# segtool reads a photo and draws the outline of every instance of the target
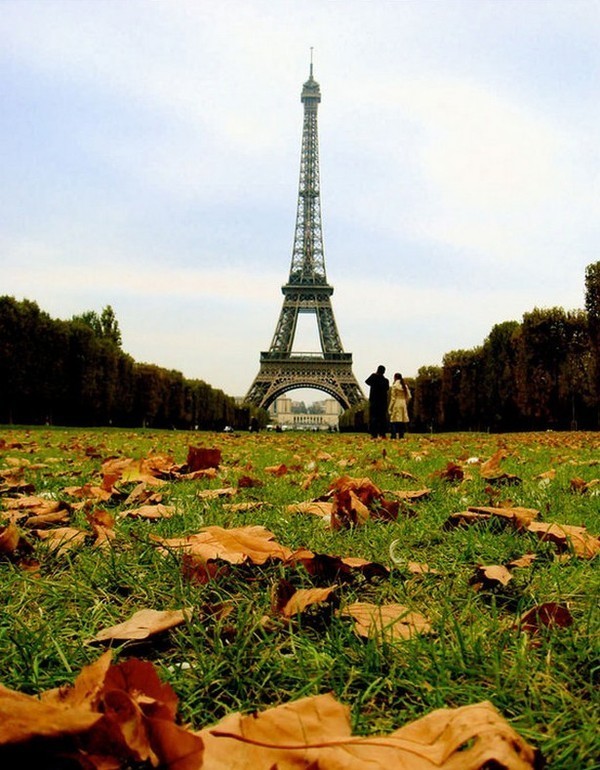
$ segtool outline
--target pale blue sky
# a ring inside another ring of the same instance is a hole
[[[309,48],[314,47],[314,72],[322,91],[319,120],[325,258],[334,311],[345,349],[354,354],[354,372],[361,384],[378,362],[412,376],[421,365],[439,364],[445,351],[479,345],[495,323],[517,318],[535,306],[583,307],[585,265],[600,259],[600,92],[600,1],[585,0],[258,1],[254,0],[0,0],[0,150],[3,156],[0,195],[1,293],[34,300],[56,318],[113,305],[121,326],[124,347],[136,360],[152,362],[205,380],[232,395],[244,395],[259,368],[259,353],[269,346],[283,299],[279,289],[289,274],[296,205],[302,120],[301,87],[308,74]]]

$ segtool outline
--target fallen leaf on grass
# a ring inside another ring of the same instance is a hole
[[[131,640],[140,640],[148,638],[184,623],[186,616],[184,610],[159,611],[151,609],[144,609],[135,613],[129,620],[102,630],[89,640],[88,643],[116,640],[122,641]]]
[[[346,475],[333,481],[330,486],[330,494],[333,504],[331,519],[331,526],[333,530],[363,524],[371,518],[380,518],[388,520],[395,520],[398,515],[399,506],[398,502],[385,500],[383,492],[368,478],[353,478]]]
[[[301,589],[295,589],[286,581],[280,581],[277,585],[275,589],[272,605],[274,611],[286,618],[291,618],[304,611],[306,608],[315,604],[322,604],[327,602],[332,593],[336,590],[336,586],[330,586],[321,588]]]
[[[567,607],[553,602],[549,602],[535,606],[521,616],[515,625],[516,628],[534,634],[539,632],[542,627],[552,628],[557,627],[563,628],[572,625],[573,619],[571,614]]]
[[[238,488],[247,488],[262,487],[263,483],[262,481],[246,475],[243,475],[239,477],[237,484]]]
[[[502,565],[478,565],[472,578],[471,577],[470,583],[475,590],[488,589],[496,587],[499,585],[506,586],[512,579],[512,575],[508,569]]]
[[[161,503],[163,498],[162,492],[161,494],[152,489],[149,489],[146,482],[140,482],[131,492],[125,500],[123,504],[128,505],[135,503],[140,505],[145,504],[149,504],[149,505]]]
[[[369,736],[352,736],[349,709],[336,701],[330,693],[303,699],[258,713],[247,715],[231,714],[213,727],[196,733],[204,742],[204,767],[219,770],[236,767],[245,769],[313,770],[390,770],[480,770],[484,767],[501,767],[507,770],[531,770],[538,765],[535,751],[509,725],[491,703],[484,702],[453,709],[440,709],[387,735]]]
[[[228,497],[233,496],[237,493],[237,489],[233,487],[227,487],[229,488],[209,489],[203,490],[199,490],[196,494],[196,496],[202,499],[216,499],[220,497]]]
[[[107,502],[113,497],[113,493],[100,486],[96,486],[86,482],[84,485],[77,487],[67,487],[62,490],[64,494],[84,500],[92,500],[96,502]]]
[[[269,559],[274,559],[282,561],[289,559],[293,552],[288,548],[276,542],[273,533],[260,525],[227,529],[215,526],[204,528],[199,533],[179,538],[164,539],[151,535],[151,539],[158,543],[165,549],[181,550],[188,553],[196,554],[207,562],[219,559],[234,564],[239,564],[249,562],[256,564],[263,564]]]
[[[551,469],[541,473],[535,476],[533,480],[546,481],[550,481],[556,478],[556,469]]]
[[[22,525],[28,528],[41,528],[53,526],[59,523],[64,523],[69,521],[70,515],[69,511],[65,509],[61,509],[54,512],[29,516]]]
[[[358,573],[369,580],[375,577],[388,578],[390,573],[388,568],[381,564],[356,557],[341,557],[324,554],[316,554],[305,549],[300,549],[292,554],[286,564],[302,564],[309,575],[326,581],[337,580],[348,580]]]
[[[58,512],[64,510],[68,511],[68,505],[62,501],[49,500],[38,496],[30,495],[11,499],[4,500],[4,506],[7,511],[21,511],[31,515],[45,515]]]
[[[297,513],[315,515],[325,519],[330,519],[333,511],[333,502],[315,501],[306,501],[288,505],[285,509],[290,513]]]
[[[594,479],[587,482],[580,478],[577,477],[570,480],[570,488],[573,493],[584,494],[592,492],[594,494],[600,494],[600,479]]]
[[[109,545],[111,541],[116,540],[116,534],[114,530],[114,517],[103,509],[97,509],[93,513],[86,514],[86,519],[90,525],[94,534],[96,535],[96,539],[93,544],[96,547],[101,547]]]
[[[600,551],[600,538],[592,535],[583,527],[553,523],[532,522],[526,527],[527,531],[535,533],[541,541],[550,541],[556,544],[560,551],[573,551],[576,556],[587,559],[593,559]]]
[[[479,524],[483,522],[488,521],[492,518],[492,515],[488,513],[479,513],[469,510],[452,513],[444,523],[442,528],[446,530],[461,526],[468,526],[472,524]]]
[[[214,468],[218,468],[221,462],[221,450],[216,448],[195,447],[190,445],[188,448],[187,463],[187,472],[192,473],[196,471]]]
[[[494,517],[511,523],[515,526],[520,529],[528,528],[528,526],[539,514],[539,510],[519,507],[470,506],[466,511],[462,511],[451,514],[443,526],[447,529],[459,525],[468,525],[487,521]]]
[[[13,554],[16,550],[21,537],[18,527],[13,523],[11,523],[0,529],[0,553],[5,554]]]
[[[481,463],[480,466],[480,474],[485,477],[491,474],[497,473],[500,467],[501,462],[507,455],[504,449],[498,449],[488,460]]]
[[[452,482],[455,481],[462,481],[465,477],[465,472],[461,466],[453,462],[448,462],[445,468],[432,474],[446,481]]]
[[[505,472],[497,472],[499,473],[482,475],[483,479],[492,485],[519,485],[522,483],[522,479],[518,476],[514,474]]]
[[[512,523],[519,528],[527,527],[539,514],[540,510],[516,506],[507,507],[503,506],[498,507],[492,506],[469,506],[468,510],[477,513],[483,513],[509,520]]]
[[[425,563],[420,563],[412,561],[407,561],[406,567],[409,572],[416,575],[423,574],[433,574],[437,575],[441,574],[439,570],[431,567]]]
[[[236,512],[245,512],[253,510],[257,510],[263,507],[265,503],[261,501],[247,501],[249,502],[223,504],[222,507],[225,510]]]
[[[132,482],[144,482],[149,485],[158,486],[165,484],[164,478],[158,478],[167,475],[168,477],[173,466],[173,458],[163,455],[156,455],[137,460],[132,458],[110,458],[103,462],[101,468],[103,475],[111,479],[113,484],[118,480],[123,483]]]
[[[506,564],[506,567],[511,569],[518,568],[522,568],[529,567],[537,557],[537,555],[533,553],[527,553],[522,556],[511,561]]]
[[[0,686],[0,745],[9,766],[59,767],[69,766],[100,770],[117,770],[139,764],[181,770],[199,770],[202,766],[203,740],[190,731],[175,724],[177,698],[170,685],[161,683],[151,663],[132,659],[117,665],[110,665],[111,655],[108,651],[94,663],[82,670],[72,686],[46,692],[39,697],[25,695]]]
[[[281,463],[281,464],[273,466],[269,466],[264,468],[264,472],[279,477],[288,474],[288,469],[285,464]]]
[[[380,640],[407,639],[416,633],[429,633],[432,629],[426,618],[418,612],[411,611],[407,608],[398,604],[377,605],[358,602],[347,606],[339,613],[343,616],[349,616],[354,619],[356,632],[361,636]]]
[[[45,541],[49,549],[57,555],[61,556],[73,549],[83,546],[86,539],[91,533],[72,527],[63,527],[55,529],[45,530],[37,529],[32,531],[41,540]]]
[[[161,503],[156,504],[150,504],[142,505],[137,508],[124,510],[119,513],[119,517],[126,517],[128,516],[136,518],[154,519],[169,518],[175,514],[176,510],[175,506],[171,505],[164,505]]]
[[[193,553],[184,553],[182,560],[182,572],[184,577],[191,582],[196,584],[203,585],[207,584],[213,580],[216,580],[230,573],[228,565],[216,561],[203,559],[200,555]]]
[[[426,499],[431,495],[431,488],[424,488],[419,490],[396,490],[392,491],[386,490],[386,493],[401,501],[414,501]]]

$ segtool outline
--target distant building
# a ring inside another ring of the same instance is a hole
[[[268,409],[272,423],[287,429],[310,430],[321,430],[338,429],[340,415],[343,409],[336,400],[332,398],[325,399],[312,405],[313,413],[305,409],[301,412],[297,411],[298,403],[287,397],[283,396],[276,399]],[[318,405],[319,409],[314,409]]]

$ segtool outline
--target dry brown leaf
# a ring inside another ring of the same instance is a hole
[[[194,553],[184,553],[182,560],[182,571],[185,578],[193,583],[204,585],[213,580],[223,577],[229,573],[229,567],[219,562],[209,561]]]
[[[541,473],[535,476],[534,479],[542,481],[546,480],[550,481],[555,479],[556,475],[556,469],[551,469]]]
[[[176,507],[172,505],[164,505],[161,503],[156,504],[146,504],[134,509],[128,509],[120,512],[118,517],[126,517],[128,516],[136,518],[154,519],[169,518],[173,516],[176,511]]]
[[[151,609],[144,609],[138,611],[126,621],[111,627],[102,630],[89,640],[88,643],[115,640],[139,640],[148,638],[184,623],[186,618],[185,610],[177,610],[159,611]]]
[[[454,709],[440,709],[387,735],[363,737],[351,736],[349,709],[336,701],[330,693],[303,699],[252,715],[231,714],[213,727],[197,733],[204,743],[204,763],[212,770],[275,768],[283,770],[373,770],[480,770],[485,766],[503,767],[507,770],[531,770],[538,765],[535,752],[509,725],[491,703],[485,702]]]
[[[43,528],[48,526],[52,526],[58,523],[64,523],[68,521],[70,517],[69,511],[65,509],[61,509],[51,513],[39,514],[28,517],[24,523],[24,526],[28,528],[34,528],[38,527]]]
[[[287,513],[297,513],[315,515],[325,519],[330,519],[333,511],[333,502],[306,501],[286,506]]]
[[[269,466],[264,468],[264,472],[279,477],[288,474],[288,467],[282,463],[274,466]]]
[[[592,560],[600,551],[600,538],[592,535],[583,527],[553,523],[532,522],[527,527],[527,531],[535,533],[543,541],[550,541],[557,545],[559,551],[567,551],[572,550],[579,557]]]
[[[140,482],[131,492],[125,500],[124,505],[131,505],[135,503],[140,505],[145,504],[149,504],[149,505],[161,503],[164,495],[148,488],[147,482]]]
[[[480,464],[480,472],[483,477],[497,473],[500,467],[501,461],[506,458],[507,454],[503,449],[498,449],[488,460]]]
[[[187,480],[212,479],[216,478],[218,474],[218,470],[215,468],[208,468],[199,470],[188,473],[175,473],[174,476],[177,480]]]
[[[445,468],[435,473],[441,479],[452,482],[455,481],[462,481],[465,477],[465,472],[461,466],[453,462],[448,462]]]
[[[431,488],[424,488],[419,490],[402,490],[386,491],[386,494],[389,494],[399,500],[408,501],[414,501],[426,499],[431,495]]]
[[[522,479],[518,476],[514,474],[505,472],[500,472],[493,474],[488,474],[482,477],[491,485],[518,485],[522,483]]]
[[[236,512],[245,512],[253,510],[257,510],[261,508],[266,504],[262,501],[247,501],[249,502],[223,504],[222,507],[225,510]]]
[[[338,557],[325,554],[316,554],[305,549],[300,549],[292,554],[286,563],[291,564],[301,563],[310,575],[328,581],[337,580],[346,580],[352,578],[355,573],[361,573],[368,581],[374,577],[389,577],[389,569],[383,565],[357,557]]]
[[[434,574],[438,575],[441,574],[438,569],[432,568],[427,564],[425,563],[420,563],[412,561],[408,561],[406,566],[408,571],[412,574]]]
[[[274,611],[286,618],[291,618],[304,611],[306,608],[315,604],[321,604],[325,603],[336,589],[336,586],[330,586],[321,588],[301,589],[296,590],[289,587],[286,581],[280,581],[275,592],[276,594],[273,604]]]
[[[469,506],[468,510],[477,513],[490,514],[510,521],[519,528],[526,528],[539,515],[540,511],[536,509],[525,508],[518,506],[513,506],[509,507],[505,506],[496,507],[492,506]]]
[[[105,502],[111,499],[113,493],[100,486],[95,486],[90,483],[86,483],[79,487],[67,487],[62,490],[64,494],[84,500],[92,500],[96,502]]]
[[[236,495],[237,489],[233,487],[229,487],[225,488],[213,489],[199,490],[196,494],[196,496],[202,499],[216,499],[220,497],[230,497]]]
[[[195,447],[190,445],[188,448],[187,463],[187,473],[191,473],[202,470],[218,468],[221,462],[221,450],[216,448]]]
[[[257,525],[245,527],[226,529],[215,526],[205,528],[198,533],[180,538],[162,539],[155,536],[151,536],[153,540],[161,544],[162,548],[180,550],[197,555],[206,562],[220,559],[233,564],[238,564],[249,562],[256,564],[263,564],[269,559],[284,561],[290,558],[293,552],[288,548],[276,542],[273,533],[261,526]]]
[[[571,479],[570,486],[571,491],[577,493],[581,494],[585,494],[593,490],[597,490],[597,489],[600,484],[600,479],[594,479],[587,482],[579,477]],[[594,494],[598,494],[598,491],[594,491]]]
[[[21,535],[17,526],[13,523],[9,523],[7,526],[0,528],[0,554],[7,555],[11,555],[15,553],[21,539]]]
[[[70,550],[78,548],[85,544],[86,537],[90,536],[91,533],[72,527],[63,527],[45,531],[47,530],[37,529],[33,531],[35,535],[46,543],[49,549],[61,557]]]
[[[465,511],[461,511],[451,514],[444,523],[443,528],[447,530],[459,526],[467,526],[473,524],[479,524],[483,522],[488,521],[492,518],[492,515],[488,513],[481,513],[469,510]]]
[[[527,553],[522,556],[511,561],[506,564],[507,567],[512,569],[517,568],[522,568],[529,567],[537,557],[537,555],[533,553]]]
[[[516,628],[534,634],[538,633],[543,626],[548,628],[559,627],[563,628],[572,625],[573,621],[572,615],[566,606],[558,604],[554,602],[550,602],[535,606],[521,616],[515,625]]]
[[[357,602],[347,606],[339,613],[344,616],[351,616],[355,621],[355,630],[361,636],[376,639],[407,639],[416,633],[429,633],[432,629],[426,618],[422,615],[398,604],[376,605],[368,603]]]
[[[333,481],[330,486],[333,505],[331,523],[332,529],[337,529],[364,524],[375,511],[377,506],[383,502],[383,492],[368,478],[353,478],[346,475]]]
[[[0,687],[0,744],[8,754],[12,766],[17,766],[24,761],[38,767],[62,767],[67,756],[69,766],[113,770],[148,762],[148,766],[176,770],[198,770],[202,765],[203,744],[199,737],[174,723],[177,709],[177,698],[170,685],[161,683],[151,663],[132,659],[118,665],[110,665],[110,653],[106,653],[93,664],[84,668],[72,686],[42,693],[40,698],[20,694]]]
[[[237,484],[238,488],[248,488],[259,487],[263,486],[263,482],[261,480],[245,475],[239,477]]]
[[[502,565],[478,565],[470,582],[477,591],[483,588],[492,588],[498,585],[506,586],[512,579],[512,575],[508,569]]]
[[[131,458],[111,458],[102,463],[101,469],[104,475],[114,479],[113,484],[118,478],[122,483],[135,482],[143,482],[155,486],[163,485],[165,481],[161,477],[165,475],[169,476],[173,465],[172,458],[164,455],[155,455],[148,458],[138,460]]]

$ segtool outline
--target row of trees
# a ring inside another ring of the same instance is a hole
[[[107,306],[100,315],[91,311],[67,321],[53,319],[33,302],[0,296],[0,423],[138,426],[218,430],[227,425],[246,429],[254,412],[235,403],[234,399],[200,380],[187,379],[179,372],[144,363],[137,363],[121,349],[121,334],[111,306]],[[262,424],[266,415],[257,414]]]
[[[509,321],[494,326],[482,345],[472,349],[451,351],[443,357],[442,365],[422,367],[412,382],[411,429],[418,431],[490,430],[495,431],[554,429],[600,429],[600,261],[586,268],[585,310],[566,311],[562,308],[536,309],[524,314],[521,322]],[[342,415],[342,427],[362,427],[368,422],[367,404]]]

